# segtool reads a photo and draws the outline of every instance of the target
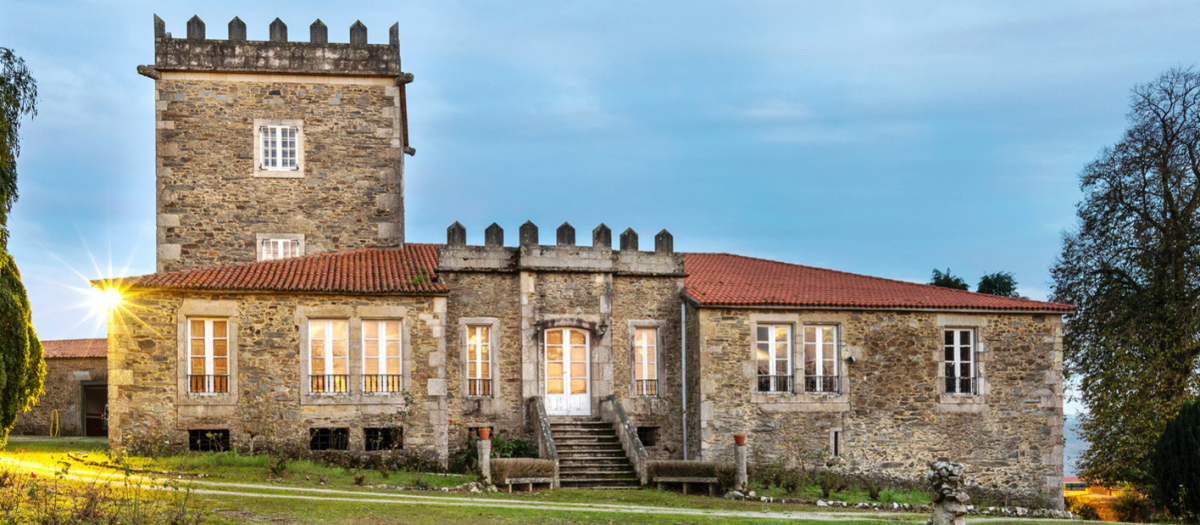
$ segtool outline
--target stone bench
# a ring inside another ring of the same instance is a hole
[[[682,485],[683,494],[688,495],[688,484],[707,484],[709,496],[714,496],[716,486],[719,482],[718,478],[714,477],[663,477],[655,476],[652,481],[657,484],[658,490],[663,490],[663,485],[667,483],[678,483]]]
[[[554,478],[548,477],[530,477],[526,478],[506,478],[504,482],[510,494],[513,490],[513,485],[526,485],[528,491],[532,492],[535,484],[546,484],[553,487]]]

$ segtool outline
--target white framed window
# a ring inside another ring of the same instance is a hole
[[[301,250],[300,240],[292,239],[268,238],[260,240],[260,260],[274,260],[295,257],[302,255]]]
[[[190,318],[188,322],[188,393],[199,394],[228,394],[229,375],[229,343],[227,318]]]
[[[362,325],[363,380],[363,393],[368,394],[383,394],[402,392],[402,353],[401,320],[363,320]]]
[[[969,395],[978,393],[978,384],[976,376],[975,333],[973,329],[956,328],[944,330],[944,351],[945,393],[950,394],[964,394]]]
[[[761,392],[792,392],[792,371],[791,358],[792,350],[791,325],[785,324],[758,324],[756,328],[755,340],[758,382],[757,389]]]
[[[486,325],[473,325],[467,327],[467,396],[484,397],[492,396],[491,327]]]
[[[267,171],[298,171],[298,137],[299,131],[297,126],[283,125],[260,125],[259,129],[260,161],[260,169]]]
[[[658,329],[653,327],[636,328],[634,334],[634,375],[635,381],[634,396],[657,396],[657,345]]]
[[[837,326],[803,326],[804,374],[803,386],[805,392],[830,393],[839,393],[839,371]]]
[[[348,320],[309,320],[310,360],[309,364],[310,394],[348,394],[349,377],[348,360]]]

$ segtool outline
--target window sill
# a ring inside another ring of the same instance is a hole
[[[986,399],[985,395],[975,394],[952,394],[940,393],[939,400],[936,409],[942,412],[980,412],[987,408]]]
[[[281,171],[256,169],[253,174],[254,177],[263,178],[284,178],[293,179],[304,178],[304,174],[303,171]]]

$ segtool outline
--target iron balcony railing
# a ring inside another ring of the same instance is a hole
[[[647,379],[645,380],[635,380],[635,396],[657,396],[657,380],[653,379]]]
[[[204,394],[228,394],[228,375],[188,375],[189,393]]]
[[[840,381],[838,376],[825,375],[821,376],[811,375],[804,376],[804,391],[811,393],[840,393]]]
[[[310,392],[316,394],[343,394],[348,393],[349,379],[349,375],[342,374],[336,375],[314,375],[310,377]]]
[[[945,377],[945,392],[948,394],[973,395],[978,395],[979,382],[977,378],[971,377]]]
[[[385,374],[381,375],[363,375],[363,392],[367,394],[382,394],[399,393],[402,389],[402,375],[396,374]]]
[[[792,375],[758,375],[758,391],[763,392],[788,392],[792,391]]]
[[[467,382],[468,392],[468,396],[483,397],[492,396],[492,379],[468,379]]]

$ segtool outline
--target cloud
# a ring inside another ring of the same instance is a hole
[[[763,99],[736,112],[743,119],[754,121],[801,121],[810,119],[813,115],[811,110],[802,104],[778,98]]]

